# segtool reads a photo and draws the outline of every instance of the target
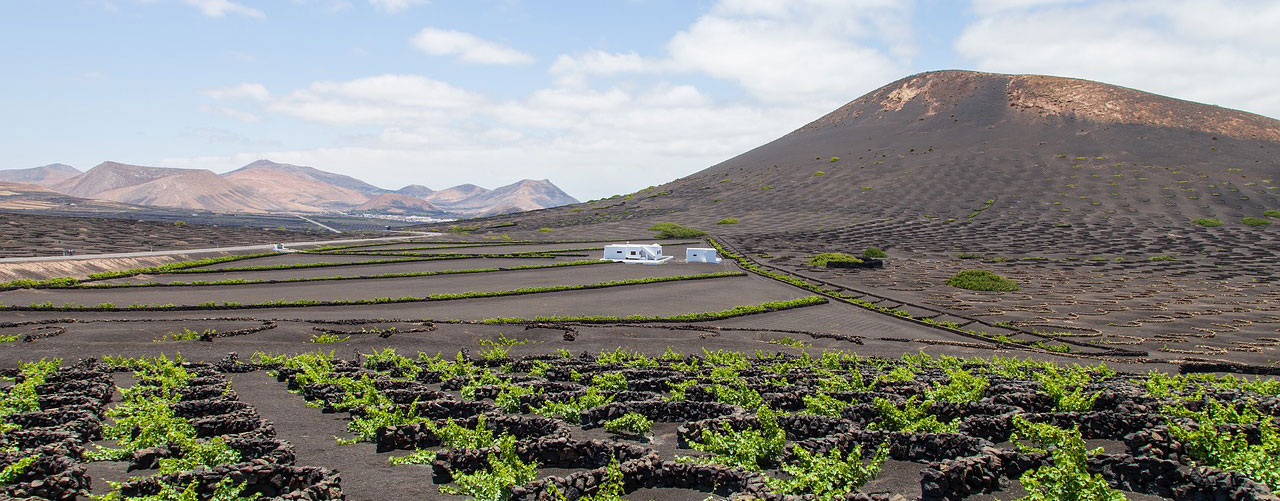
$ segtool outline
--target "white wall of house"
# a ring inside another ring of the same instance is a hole
[[[715,248],[697,248],[691,247],[686,249],[686,262],[693,263],[720,263],[720,259]]]
[[[663,256],[661,245],[656,244],[610,244],[605,246],[602,259],[607,260],[630,262],[646,262],[657,263],[662,262],[671,258]]]

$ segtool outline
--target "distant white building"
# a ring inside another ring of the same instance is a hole
[[[695,248],[691,247],[686,249],[686,262],[691,263],[710,263],[714,264],[722,262],[718,256],[716,249],[712,248]]]
[[[662,264],[673,257],[663,255],[661,244],[627,244],[611,244],[605,246],[602,260],[606,260],[618,262],[641,264]]]

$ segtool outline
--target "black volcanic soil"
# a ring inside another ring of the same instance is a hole
[[[1106,346],[1141,346],[1160,358],[1268,362],[1280,359],[1280,260],[1280,218],[1264,216],[1267,210],[1280,210],[1280,120],[1086,81],[1048,77],[945,71],[915,75],[893,82],[781,138],[695,174],[640,192],[578,205],[486,219],[480,226],[497,226],[517,237],[538,234],[531,229],[550,227],[576,234],[628,238],[663,220],[706,230],[760,263],[853,289],[937,310],[951,317],[1006,322],[1043,332],[1066,332]],[[870,245],[885,248],[890,256],[884,269],[831,272],[809,269],[804,263],[816,253],[835,251],[858,253]],[[951,274],[966,268],[988,269],[1015,279],[1024,287],[1019,293],[977,294],[943,285]],[[1202,217],[1222,222],[1214,228],[1194,223]],[[1262,218],[1272,224],[1248,226],[1245,217]],[[738,224],[716,224],[731,216]]]
[[[543,265],[584,259],[580,257],[526,258],[476,258],[452,260],[438,260],[387,262],[371,264],[359,264],[372,258],[368,256],[360,256],[362,260],[353,260],[347,266],[244,271],[231,271],[215,273],[144,275],[102,281],[102,283],[148,283],[189,282],[195,280],[213,281],[239,279],[280,280],[299,278],[368,276],[385,274],[466,269],[481,269],[518,266]],[[257,260],[237,261],[243,266],[254,266]],[[344,262],[343,259],[322,259],[319,261]],[[395,258],[376,257],[376,261]]]
[[[455,274],[424,277],[400,277],[360,280],[336,280],[312,282],[226,286],[141,287],[122,293],[120,289],[64,289],[20,290],[0,292],[0,303],[16,305],[49,302],[59,305],[68,304],[94,305],[110,301],[122,306],[128,304],[161,304],[194,305],[210,301],[251,304],[280,299],[339,300],[384,297],[425,296],[438,293],[478,291],[502,291],[528,287],[589,284],[610,281],[724,271],[722,266],[699,264],[661,266],[631,266],[612,264],[469,274]],[[127,297],[131,303],[118,303],[120,297]]]
[[[246,245],[258,245],[278,242],[324,240],[336,234],[322,231],[305,231],[189,224],[183,225],[125,219],[82,217],[50,216],[22,213],[0,212],[0,257],[61,256],[65,249],[73,249],[80,255],[107,253],[192,249]],[[342,238],[359,238],[346,233]]]
[[[546,355],[561,349],[590,356],[622,346],[657,357],[669,349],[695,355],[707,350],[821,355],[826,349],[895,358],[907,352],[972,357],[1027,356],[1067,363],[1091,359],[1013,350],[840,302],[706,322],[646,323],[626,325],[574,325],[571,341],[563,329],[439,322],[426,331],[423,318],[474,320],[500,316],[531,317],[539,315],[674,315],[805,296],[810,292],[760,276],[747,276],[493,298],[388,305],[197,311],[84,312],[5,312],[0,335],[35,336],[34,341],[0,343],[0,367],[14,367],[21,361],[57,357],[68,361],[101,356],[183,356],[186,360],[216,362],[232,352],[246,360],[254,352],[289,354],[332,349],[339,358],[350,359],[390,346],[402,354],[477,352],[487,348],[480,343],[506,337],[528,343],[510,347],[510,356]],[[189,303],[212,298],[247,302],[265,298],[293,299],[338,294],[350,297],[433,291],[500,290],[517,286],[582,283],[623,278],[696,273],[737,268],[728,261],[720,265],[672,263],[660,266],[614,264],[423,277],[281,284],[75,290],[17,290],[0,294],[5,300],[110,301],[119,304],[159,301]],[[277,438],[291,443],[298,465],[336,469],[348,499],[443,499],[426,466],[390,466],[386,458],[405,452],[377,452],[370,443],[339,447],[333,438],[346,436],[347,415],[320,413],[263,371],[231,375],[237,396],[273,425]],[[798,256],[778,255],[796,274],[859,288],[862,281],[879,280],[876,290],[912,301],[936,299],[938,285],[914,287],[906,279],[931,280],[929,272],[917,272],[892,259],[886,269],[831,272],[798,265]],[[912,498],[920,495],[922,462],[892,460],[864,492],[891,492]],[[1153,350],[1154,341],[1133,346],[1151,350],[1152,359],[1112,360],[1110,367],[1137,372],[1153,369],[1174,372],[1173,357]],[[665,458],[695,452],[675,447],[675,423],[658,425],[652,448]],[[637,490],[630,496],[665,500],[706,498],[707,492],[687,488]],[[1018,294],[962,296],[970,301],[1017,301],[1055,293],[1033,284]],[[241,335],[201,340],[164,341],[164,335],[189,330]],[[124,475],[110,464],[94,464],[90,471],[97,483]],[[602,430],[571,428],[574,439],[609,438]],[[321,331],[335,332],[346,341],[324,344],[308,342]],[[438,262],[469,269],[490,259],[476,258]],[[542,475],[566,475],[582,469],[543,468]],[[789,347],[771,343],[788,335],[806,346]],[[564,244],[527,245],[531,250],[562,248]],[[385,338],[371,332],[395,327],[398,331]],[[359,265],[336,270],[382,269],[374,265]],[[1015,482],[997,496],[1019,492]],[[1268,359],[1271,347],[1249,359]],[[156,276],[206,278],[204,274]]]

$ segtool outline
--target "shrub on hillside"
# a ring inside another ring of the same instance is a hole
[[[655,238],[665,239],[680,238],[694,238],[706,235],[706,231],[685,227],[673,222],[660,222],[648,228],[659,233],[655,234]]]
[[[835,262],[863,263],[863,261],[859,258],[850,254],[837,252],[830,252],[817,255],[810,260],[809,264],[816,267],[828,267],[828,263]]]
[[[1194,224],[1205,227],[1214,227],[1221,226],[1222,222],[1218,219],[1212,218],[1200,218],[1193,220]]]
[[[727,217],[718,221],[716,224],[721,225],[735,224],[739,223],[739,219],[731,217]]]
[[[1020,289],[1018,283],[987,270],[975,269],[967,269],[958,272],[946,281],[947,285],[968,290],[983,291],[995,291],[999,292],[1010,291],[1016,291]]]
[[[887,253],[879,247],[872,246],[867,248],[863,251],[863,257],[868,258],[883,258],[887,257]]]
[[[1263,212],[1265,216],[1273,218],[1280,218],[1280,210],[1267,210]]]
[[[1254,217],[1245,217],[1241,219],[1242,223],[1249,226],[1262,226],[1271,224],[1270,220],[1264,218]]]

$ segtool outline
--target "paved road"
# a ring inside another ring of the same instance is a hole
[[[333,228],[329,226],[323,224],[299,214],[295,214],[295,216],[301,219],[316,225],[331,232],[336,233],[342,233],[342,231]]]
[[[52,256],[0,258],[1,263],[65,261],[116,258],[126,258],[221,252],[261,251],[273,249],[274,244],[262,244],[260,245],[191,249],[101,254],[89,254],[70,256]],[[285,247],[289,248],[389,240],[400,240],[418,237],[436,236],[440,233],[423,232],[402,236],[361,239],[351,239],[304,242],[284,242]]]

